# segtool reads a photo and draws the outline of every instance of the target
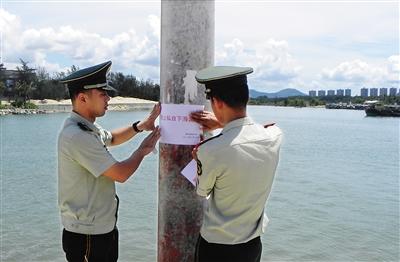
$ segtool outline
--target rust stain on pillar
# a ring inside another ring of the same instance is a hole
[[[195,72],[203,68],[213,65],[214,59],[214,1],[193,1],[161,0],[161,75],[160,79],[161,93],[161,102],[167,104],[205,104],[204,87],[191,80]],[[191,160],[192,146],[174,145],[160,143],[159,168],[158,223],[158,262],[190,261],[194,260],[195,247],[202,220],[202,199],[198,197],[192,184],[179,173]]]

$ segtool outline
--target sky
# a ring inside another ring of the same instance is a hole
[[[249,66],[254,68],[254,73],[248,76],[250,88],[265,92],[275,92],[285,88],[295,88],[307,94],[309,90],[352,89],[352,95],[359,94],[362,87],[400,87],[399,14],[400,8],[398,0],[365,1],[361,0],[326,0],[320,1],[284,0],[278,1],[264,0],[215,0],[215,65]],[[21,64],[19,59],[29,62],[29,66],[36,68],[44,67],[49,73],[67,71],[73,64],[81,68],[109,60],[113,61],[112,71],[132,75],[159,83],[161,1],[150,0],[100,1],[81,0],[59,1],[36,1],[0,0],[0,23],[1,41],[0,60],[10,70]]]

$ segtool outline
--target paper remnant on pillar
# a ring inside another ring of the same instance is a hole
[[[197,164],[195,160],[193,160],[195,159],[191,160],[181,172],[182,175],[187,179],[196,187],[197,175]]]

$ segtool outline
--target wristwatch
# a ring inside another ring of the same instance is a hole
[[[137,121],[133,123],[132,126],[132,127],[136,133],[143,132],[143,130],[139,130],[137,126],[140,122],[141,121]]]

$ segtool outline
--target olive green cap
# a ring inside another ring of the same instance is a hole
[[[112,62],[108,61],[103,63],[90,67],[79,70],[60,80],[62,83],[66,84],[69,89],[77,90],[82,89],[82,90],[95,89],[99,89],[111,91],[117,91],[113,87],[109,85],[107,79],[107,75],[111,67]]]
[[[247,79],[246,75],[253,72],[253,68],[249,67],[220,66],[213,66],[201,70],[195,75],[196,80],[200,83],[205,84],[205,90],[206,98],[208,99],[217,93],[226,92],[233,89],[237,90],[241,90],[248,93]]]
[[[212,66],[198,71],[195,77],[198,82],[201,83],[206,83],[212,81],[226,79],[248,74],[253,72],[253,69],[250,67],[245,67],[223,66]]]

